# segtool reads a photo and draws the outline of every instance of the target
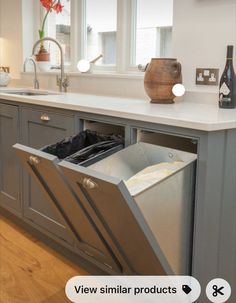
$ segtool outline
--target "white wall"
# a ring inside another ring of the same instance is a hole
[[[36,13],[38,10],[37,2],[39,2],[40,1],[30,0],[21,0],[22,4],[22,9],[21,7],[22,13],[22,29],[24,33],[28,33],[25,35],[23,35],[23,43],[24,47],[22,57],[20,62],[19,63],[21,68],[22,64],[22,60],[30,55],[31,55],[33,45],[34,41],[38,38],[38,31],[39,25],[37,21]],[[1,1],[5,1],[7,0],[3,0]],[[10,1],[14,1],[16,0],[12,0]],[[39,12],[38,15],[40,14]]]
[[[222,71],[225,61],[226,44],[234,44],[236,48],[236,0],[174,0],[174,13],[173,54],[182,63],[184,80],[187,90],[217,92],[218,87],[202,86],[195,86],[195,67],[220,67]],[[7,39],[6,48],[4,45],[4,62],[10,65],[14,77],[19,77],[19,73],[22,68],[22,39],[21,30],[22,26],[21,13],[21,1],[31,1],[29,0],[0,0],[2,5],[1,10],[1,25],[2,35]],[[130,89],[130,83],[127,79],[119,80],[116,78],[109,79],[109,91],[106,90],[108,78],[93,78],[92,82],[90,77],[73,77],[71,88],[74,91],[77,87],[80,92],[89,92],[90,90],[94,93],[124,94],[137,96],[138,93],[141,97],[145,96],[141,81],[136,79],[132,80],[132,84]],[[45,76],[44,84],[48,87],[50,83],[54,84],[55,79],[48,81],[53,78]]]
[[[172,26],[173,22],[173,0],[140,0],[138,1],[137,14],[137,24],[138,28],[144,28],[168,26]]]
[[[2,11],[3,13],[2,6],[2,0],[0,0],[0,66],[4,65],[3,64],[2,60],[3,56],[3,45],[4,41],[3,43],[2,32]]]
[[[3,43],[2,32],[2,28],[1,24],[2,20],[1,14],[2,10],[1,5],[2,7],[2,0],[0,0],[0,66],[3,65],[2,62],[2,55],[3,57],[2,51],[3,51],[2,47]]]
[[[2,39],[2,53],[1,64],[5,66],[9,66],[11,71],[12,76],[15,78],[20,78],[20,69],[22,62],[22,23],[21,4],[21,0],[0,0],[0,23]]]
[[[183,75],[185,84],[188,90],[199,91],[211,91],[215,92],[219,89],[214,86],[199,86],[195,85],[195,71],[196,67],[202,68],[220,68],[220,72],[221,74],[224,67],[226,59],[226,46],[232,44],[236,47],[236,0],[175,0],[174,3],[173,40],[173,54],[183,64]]]

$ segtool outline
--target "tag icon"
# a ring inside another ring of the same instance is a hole
[[[188,295],[192,290],[188,285],[183,285],[182,288],[183,292]]]

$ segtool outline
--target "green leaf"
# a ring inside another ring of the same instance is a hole
[[[39,30],[39,35],[40,39],[43,39],[45,34],[43,30]]]

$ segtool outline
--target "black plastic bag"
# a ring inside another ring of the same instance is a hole
[[[69,137],[64,139],[61,141],[43,148],[42,151],[56,156],[60,159],[64,159],[70,156],[71,155],[76,153],[81,150],[94,144],[96,144],[100,142],[109,141],[111,145],[116,144],[115,146],[122,144],[124,144],[124,140],[122,136],[112,135],[105,135],[98,133],[95,131],[85,130],[74,136]],[[94,148],[94,151],[99,149],[98,146]]]

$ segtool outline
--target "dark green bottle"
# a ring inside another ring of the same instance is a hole
[[[227,47],[227,56],[226,65],[223,73],[220,80],[219,95],[219,107],[222,108],[231,109],[236,107],[236,76],[234,71],[233,62],[233,46],[231,45]]]

